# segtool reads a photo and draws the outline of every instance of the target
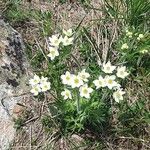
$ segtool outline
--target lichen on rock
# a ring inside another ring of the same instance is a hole
[[[23,99],[24,95],[23,93],[27,93],[28,91],[28,87],[26,83],[28,79],[27,75],[29,70],[29,65],[26,58],[25,53],[25,48],[20,34],[12,28],[9,24],[5,23],[1,18],[0,21],[0,102],[0,148],[1,150],[5,150],[9,148],[9,144],[13,141],[15,134],[14,124],[12,120],[13,112],[13,108],[16,106],[17,102],[21,101]]]

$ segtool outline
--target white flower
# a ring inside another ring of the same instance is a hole
[[[48,78],[47,77],[43,77],[43,75],[40,80],[40,83],[47,82]]]
[[[82,71],[77,74],[82,78],[83,81],[87,82],[89,77],[90,77],[90,74],[84,71],[86,70],[84,68]]]
[[[126,43],[121,46],[122,51],[124,49],[128,49],[129,48],[127,44],[128,43]]]
[[[140,41],[141,40],[138,36],[137,39],[138,40]]]
[[[125,33],[126,31],[126,33],[130,31],[126,28]]]
[[[40,85],[42,93],[43,92],[44,92],[50,89],[50,84],[51,86],[50,82],[42,82]]]
[[[138,35],[137,40],[140,40],[145,37],[144,36],[143,34],[139,34],[139,37]]]
[[[111,73],[115,70],[116,66],[112,66],[109,60],[106,64],[104,63],[103,62],[102,71],[104,71],[106,73]]]
[[[51,61],[52,60],[57,56],[59,56],[59,53],[57,48],[55,47],[50,47],[49,49],[50,53],[46,56],[50,57]]]
[[[144,35],[143,34],[139,34],[139,38],[144,38]]]
[[[144,49],[139,52],[143,54],[148,53],[148,51],[149,50]]]
[[[32,88],[30,91],[34,96],[36,96],[40,93],[38,92],[41,92],[41,89],[39,84],[38,84],[33,87]]]
[[[58,47],[55,47],[49,46],[48,49],[49,52],[54,51],[58,51]]]
[[[126,31],[126,36],[129,36],[127,37],[132,38],[133,33],[129,31],[127,33]]]
[[[61,44],[61,40],[58,36],[60,35],[55,34],[57,35],[52,35],[52,37],[49,37],[50,45],[55,47],[59,47],[60,42]]]
[[[66,46],[73,44],[73,42],[74,38],[72,37],[68,38],[70,37],[65,36],[62,40],[63,45]]]
[[[30,85],[31,83],[32,89],[30,91],[34,96],[38,95],[39,92],[44,92],[50,89],[50,82],[47,82],[48,78],[47,77],[43,77],[42,75],[41,80],[39,76],[35,75],[34,78],[29,80]]]
[[[63,36],[62,35],[59,37],[60,43],[63,42]]]
[[[118,101],[123,100],[123,95],[125,94],[124,90],[123,92],[122,89],[119,89],[113,93],[113,97],[116,102],[120,102]]]
[[[126,67],[124,66],[120,67],[118,67],[117,70],[117,74],[116,72],[117,77],[124,79],[125,77],[129,75],[130,74],[126,71]]]
[[[83,81],[81,77],[79,76],[73,75],[71,80],[71,84],[72,88],[79,87],[82,85],[83,85]]]
[[[115,81],[116,77],[115,75],[107,76],[109,75],[105,76],[104,81],[105,79],[105,85],[110,89],[111,89],[118,86],[118,83]]]
[[[80,95],[81,97],[90,98],[90,95],[93,91],[93,89],[87,86],[89,85],[85,84],[84,85],[80,87],[79,92],[80,90]]]
[[[95,84],[96,88],[97,89],[101,87],[105,87],[105,81],[103,77],[101,76],[99,76],[98,80],[94,80],[93,83]]]
[[[67,71],[65,74],[66,75],[61,75],[62,83],[67,85],[71,85],[71,80],[73,75],[71,74],[69,74],[71,73]]]
[[[116,90],[121,88],[121,86],[118,82],[114,88]]]
[[[33,79],[31,79],[29,80],[29,84],[32,86],[37,85],[40,81],[40,77],[36,75],[34,75]]]
[[[73,32],[72,33],[72,29],[68,29],[67,31],[63,29],[63,33],[67,36],[69,37],[72,36]]]
[[[72,98],[71,92],[67,89],[66,89],[60,93],[62,94],[60,95],[64,96],[64,98],[65,100],[69,98],[69,99],[73,99]]]

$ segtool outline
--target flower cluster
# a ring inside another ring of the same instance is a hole
[[[93,90],[90,86],[89,88],[87,83],[88,81],[89,76],[90,78],[90,74],[86,72],[86,70],[84,69],[76,75],[75,74],[71,74],[71,73],[67,71],[65,74],[61,75],[61,79],[63,84],[69,86],[73,89],[75,88],[79,88],[80,95],[81,97],[90,98],[90,94],[91,94]],[[71,92],[67,89],[66,89],[60,94],[65,97],[63,98],[65,99],[72,99],[72,97]]]
[[[126,71],[126,67],[124,66],[113,66],[109,60],[107,63],[103,63],[102,68],[102,70],[105,75],[103,76],[101,75],[95,80],[93,82],[96,88],[97,89],[106,87],[107,88],[111,90],[114,90],[113,94],[113,98],[114,98],[116,102],[119,102],[121,100],[123,100],[123,94],[125,94],[126,93],[122,90],[121,86],[116,79],[119,78],[123,79],[128,76],[129,73]],[[79,75],[71,74],[70,72],[66,71],[65,74],[61,75],[61,79],[63,84],[67,86],[69,86],[73,89],[75,88],[79,88],[80,96],[86,98],[90,98],[90,95],[93,91],[94,90],[90,87],[89,87],[87,83],[90,76],[90,75],[84,68],[82,71],[77,74]],[[70,91],[67,89],[65,89],[61,94],[64,98],[65,99],[72,99],[71,91]],[[117,73],[113,74],[115,70],[116,72]]]
[[[127,37],[132,38],[133,33],[128,30],[126,30],[126,36],[129,36]]]
[[[140,34],[132,32],[127,29],[126,28],[125,33],[126,37],[131,39],[132,38],[135,36],[138,41],[142,41],[140,40],[144,39],[145,35],[140,33]],[[122,50],[130,49],[129,48],[128,44],[130,43],[126,44],[128,43],[123,43],[121,47],[121,51]],[[145,51],[140,52],[143,53],[145,53]]]
[[[74,37],[73,39],[72,35],[73,35],[72,29],[70,29],[66,31],[64,29],[63,31],[63,35],[56,34],[51,36],[50,38],[49,36],[49,44],[48,46],[49,54],[46,56],[50,57],[51,60],[55,60],[53,59],[57,56],[59,56],[59,49],[61,42],[63,46],[67,46],[73,44]]]
[[[125,44],[122,44],[121,48],[122,50],[130,48],[129,47],[127,43],[123,43]]]
[[[140,40],[144,38],[144,34],[140,33],[139,35],[138,33],[133,33],[133,32],[129,31],[129,29],[127,29],[125,30],[125,33],[127,37],[132,38],[134,34],[135,36],[137,36],[137,40]],[[137,35],[138,35],[138,36]]]
[[[140,53],[145,54],[149,52],[147,49],[142,49],[140,52]]]
[[[31,85],[32,89],[29,91],[35,96],[37,96],[40,92],[44,92],[50,89],[50,84],[51,86],[50,82],[46,81],[49,79],[47,77],[43,77],[43,75],[40,79],[40,77],[36,75],[35,74],[33,78],[29,80],[29,84]]]
[[[99,79],[94,80],[93,82],[96,87],[96,89],[103,88],[101,87],[106,87],[111,90],[117,90],[113,93],[113,97],[116,102],[120,102],[118,101],[123,100],[123,94],[125,94],[124,90],[123,92],[121,86],[116,80],[117,77],[123,79],[127,76],[128,76],[129,73],[126,71],[126,67],[124,66],[118,67],[111,65],[110,61],[106,62],[108,63],[103,63],[102,70],[106,75],[104,77],[100,75],[98,78]],[[116,75],[112,75],[112,74],[116,69]]]
[[[143,34],[139,34],[137,38],[137,40],[140,40],[144,38],[144,35]]]
[[[126,67],[124,66],[113,66],[109,60],[107,63],[103,63],[102,67],[101,71],[102,70],[104,75],[100,75],[98,78],[93,81],[94,86],[95,84],[96,89],[103,88],[107,88],[111,90],[116,90],[114,91],[113,92],[113,97],[117,103],[118,102],[121,100],[123,100],[123,95],[126,93],[122,90],[121,86],[116,79],[118,78],[116,77],[123,79],[128,76],[129,73],[126,71]],[[89,99],[91,94],[93,91],[93,89],[87,85],[90,77],[90,74],[84,69],[76,75],[74,74],[72,74],[68,71],[65,72],[65,74],[61,75],[61,77],[62,82],[65,86],[69,86],[73,89],[77,88],[79,92],[81,97],[83,97]],[[30,84],[32,88],[30,92],[33,93],[34,96],[37,96],[40,92],[44,92],[50,89],[50,82],[46,81],[49,79],[46,77],[40,77],[36,75],[35,74],[33,78],[29,80],[29,84]],[[66,88],[61,93],[61,94],[64,98],[65,99],[72,99],[72,96],[71,91]],[[115,75],[114,73],[115,71]]]

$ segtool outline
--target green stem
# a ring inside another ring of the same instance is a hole
[[[79,114],[80,108],[80,101],[79,92],[77,88],[76,93],[77,94],[76,97],[77,102],[76,100],[77,104],[77,111]]]

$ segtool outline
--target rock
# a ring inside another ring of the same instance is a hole
[[[14,106],[13,111],[13,117],[15,118],[22,117],[25,110],[25,107],[22,106],[17,104],[17,105]]]
[[[9,24],[5,23],[1,18],[0,20],[0,150],[4,150],[8,149],[11,142],[13,141],[15,134],[14,124],[12,120],[13,112],[16,107],[17,102],[21,101],[28,92],[28,87],[26,84],[28,79],[27,72],[28,74],[29,65],[25,56],[25,51],[24,53],[25,48],[22,41],[20,34],[12,28]]]

